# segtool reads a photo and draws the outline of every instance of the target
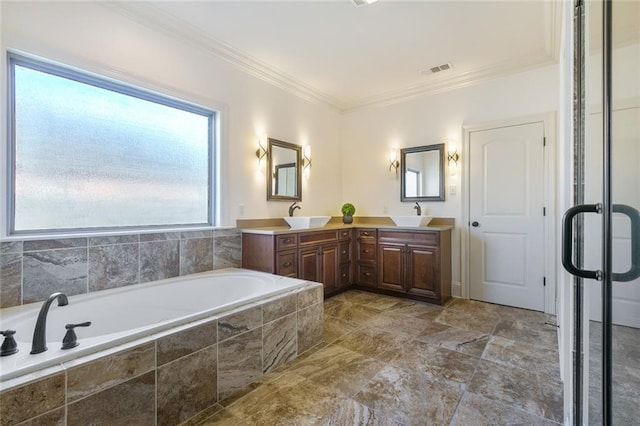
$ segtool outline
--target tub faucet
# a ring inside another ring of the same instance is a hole
[[[416,205],[412,208],[416,209],[416,212],[417,216],[421,216],[422,210],[421,212],[421,207],[418,202],[415,202]]]
[[[295,209],[301,209],[301,207],[297,205],[297,201],[290,206],[289,207],[288,214],[289,212],[289,217],[293,217]]]
[[[50,295],[44,302],[41,308],[37,319],[33,337],[31,354],[36,354],[41,353],[47,350],[46,343],[46,324],[48,312],[51,305],[57,298],[58,302],[58,306],[65,306],[69,303],[66,295],[60,292],[57,292]]]

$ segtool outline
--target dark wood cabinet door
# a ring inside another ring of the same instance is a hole
[[[301,279],[319,282],[321,281],[320,270],[321,267],[319,258],[318,247],[312,247],[310,248],[300,249],[298,252],[298,277]]]
[[[411,294],[434,298],[439,298],[440,294],[438,275],[439,276],[438,266],[439,264],[437,248],[431,247],[408,246],[406,256],[407,256],[406,275],[406,291]]]
[[[378,247],[378,287],[391,290],[404,292],[404,245],[398,244],[379,244]]]
[[[324,284],[324,293],[330,293],[337,290],[339,281],[338,279],[339,265],[339,253],[337,245],[333,245],[329,246],[325,246],[320,249],[321,257],[321,271],[322,277],[320,281]]]

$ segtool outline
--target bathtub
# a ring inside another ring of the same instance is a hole
[[[19,352],[10,356],[0,357],[0,382],[5,381],[56,365],[60,365],[70,360],[98,352],[206,318],[211,319],[244,306],[283,294],[295,292],[316,283],[241,269],[230,268],[214,271],[69,297],[69,305],[59,307],[55,301],[49,311],[46,328],[48,351],[35,355],[30,354],[32,337],[41,302],[0,310],[0,330],[15,329]],[[76,329],[79,345],[72,349],[62,351],[61,346],[66,324],[91,321],[91,326]]]

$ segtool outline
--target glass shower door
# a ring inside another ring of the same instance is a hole
[[[640,139],[640,2],[598,0],[582,3],[584,19],[581,23],[583,53],[576,69],[582,80],[577,86],[584,94],[577,103],[577,136],[575,145],[576,204],[582,205],[569,210],[567,216],[574,215],[573,224],[564,223],[577,231],[574,237],[577,242],[573,260],[577,269],[569,271],[580,276],[576,282],[575,350],[574,375],[574,419],[577,424],[636,424],[640,416],[640,290]]]

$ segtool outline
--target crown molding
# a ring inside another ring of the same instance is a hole
[[[477,68],[470,71],[438,79],[428,83],[413,86],[398,90],[391,91],[356,100],[342,110],[343,113],[350,113],[363,109],[390,105],[425,96],[437,94],[469,86],[493,79],[527,71],[556,63],[545,51],[535,55],[531,55],[514,60],[486,67]]]
[[[297,96],[310,101],[324,104],[336,109],[341,110],[344,106],[339,100],[318,90],[302,81],[263,62],[223,42],[212,37],[197,27],[168,13],[148,2],[136,2],[119,1],[115,2],[100,2],[101,5],[146,27],[165,34],[197,49],[204,51],[228,62],[240,68],[247,73]]]
[[[431,95],[457,89],[488,80],[556,63],[558,59],[561,18],[561,2],[556,0],[543,3],[545,42],[545,48],[543,52],[507,62],[479,68],[446,77],[438,76],[431,81],[358,99],[344,100],[323,92],[284,72],[277,69],[223,42],[212,37],[197,27],[161,9],[149,2],[105,1],[99,4],[141,25],[159,32],[230,63],[253,76],[303,99],[328,106],[342,113],[348,113],[363,109],[398,103],[418,97]]]
[[[562,7],[562,1],[556,0],[547,1],[541,2],[543,17],[543,32],[545,39],[545,50],[550,57],[555,61],[559,61],[562,23],[563,10]]]

